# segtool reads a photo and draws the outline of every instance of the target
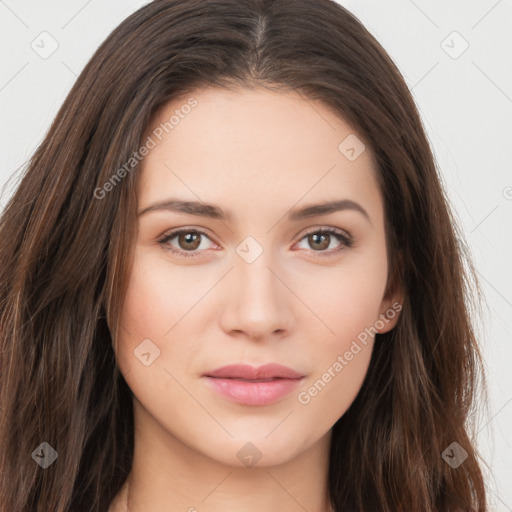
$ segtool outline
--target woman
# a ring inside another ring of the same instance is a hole
[[[425,511],[486,510],[484,483],[468,423],[481,367],[479,353],[467,305],[471,265],[464,269],[465,250],[445,197],[417,110],[397,67],[359,21],[339,5],[328,0],[269,1],[261,0],[155,0],[126,19],[104,42],[78,78],[2,216],[0,224],[1,369],[0,511],[244,510]]]

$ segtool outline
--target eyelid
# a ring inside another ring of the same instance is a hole
[[[329,226],[323,225],[325,226],[317,226],[312,228],[308,228],[308,230],[302,234],[300,240],[306,236],[313,233],[322,232],[333,232],[342,236],[346,238],[351,241],[353,241],[353,237],[345,230],[333,226]]]

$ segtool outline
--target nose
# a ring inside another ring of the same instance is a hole
[[[228,334],[242,336],[255,340],[262,340],[276,336],[283,337],[290,334],[294,323],[293,302],[297,300],[292,292],[288,287],[286,276],[279,265],[268,256],[266,250],[255,261],[248,263],[238,256],[234,257],[234,268],[226,278],[223,306],[220,318],[221,328]]]

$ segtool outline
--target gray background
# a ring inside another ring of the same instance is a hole
[[[512,399],[511,343],[512,323],[511,223],[512,217],[511,124],[512,104],[512,0],[453,1],[389,0],[378,2],[345,0],[340,2],[359,18],[390,54],[402,72],[417,102],[451,201],[470,247],[483,287],[487,304],[485,315],[478,327],[487,368],[491,398],[488,412],[479,417],[478,444],[492,471],[487,473],[487,485],[493,510],[512,511],[511,463]],[[25,163],[40,142],[77,76],[100,43],[128,15],[147,2],[132,0],[52,0],[46,1],[0,0],[0,152],[2,159],[0,170],[0,186]],[[12,184],[3,191],[0,201],[1,209],[14,188]],[[43,54],[52,50],[52,45],[59,45],[50,56]]]

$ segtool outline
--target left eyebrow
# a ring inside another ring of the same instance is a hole
[[[293,210],[289,213],[288,218],[293,221],[297,221],[306,218],[317,216],[325,215],[339,211],[348,210],[353,210],[360,213],[371,223],[371,218],[365,209],[358,203],[347,199],[325,202],[321,204],[310,205],[297,209]]]
[[[231,221],[233,218],[233,213],[225,211],[217,205],[194,201],[187,201],[175,199],[170,199],[163,202],[153,204],[148,206],[138,213],[138,217],[150,211],[159,211],[163,210],[179,212],[191,215],[200,216],[226,221]],[[330,201],[319,204],[309,205],[296,209],[291,210],[288,215],[289,221],[298,221],[307,218],[324,215],[345,210],[353,210],[360,213],[371,223],[371,218],[365,209],[359,203],[346,199],[341,200]]]

